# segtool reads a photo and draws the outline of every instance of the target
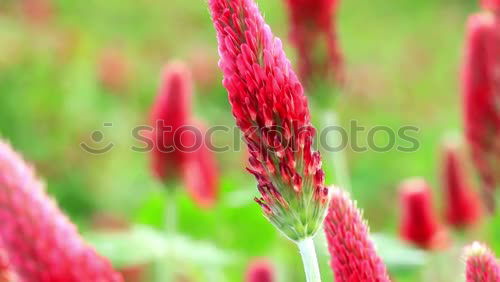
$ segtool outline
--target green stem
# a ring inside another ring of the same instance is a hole
[[[166,204],[164,217],[165,223],[165,232],[168,234],[172,235],[176,233],[177,229],[177,204],[176,200],[177,200],[175,187],[167,187],[166,200]]]
[[[316,252],[312,236],[301,241],[297,242],[299,248],[303,263],[307,282],[321,282],[321,277],[318,264]]]
[[[326,157],[326,159],[331,161],[334,164],[332,165],[334,172],[335,178],[339,186],[345,190],[352,193],[350,179],[348,171],[346,158],[344,152],[344,148],[340,148],[343,140],[341,140],[342,136],[338,134],[336,134],[330,137],[329,136],[328,144],[333,144],[333,147],[337,149],[336,151],[332,152],[327,152],[327,156],[331,154],[331,157]],[[324,130],[327,126],[331,126],[340,127],[340,123],[336,114],[334,111],[325,111],[323,115],[321,127]]]

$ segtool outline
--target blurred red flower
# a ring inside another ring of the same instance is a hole
[[[75,227],[59,209],[54,201],[46,195],[43,183],[36,177],[33,171],[10,146],[0,141],[0,245],[5,250],[14,271],[21,281],[28,282],[64,282],[79,281],[83,282],[92,281],[122,281],[120,275],[112,269],[108,261],[100,256],[81,239]]]
[[[254,260],[248,265],[245,277],[245,282],[271,282],[275,281],[275,271],[273,266],[270,261],[263,259]]]
[[[496,12],[498,12],[500,9],[500,1],[498,0],[481,0],[481,6],[485,9],[490,10]]]
[[[343,82],[344,78],[343,60],[337,36],[335,20],[335,16],[340,0],[285,0],[288,7],[290,22],[290,37],[298,52],[299,68],[302,81],[307,84],[311,83],[314,78],[318,78],[330,80],[329,75],[339,84]]]
[[[449,238],[446,231],[443,226],[439,223],[433,207],[431,192],[430,188],[424,179],[416,178],[404,181],[400,187],[400,199],[401,211],[400,234],[403,239],[419,247],[426,249],[439,249],[447,246]]]
[[[130,67],[128,61],[126,57],[120,50],[116,49],[108,49],[104,50],[99,59],[98,64],[98,70],[99,80],[102,86],[108,90],[115,92],[122,92],[127,89],[130,78]]]
[[[204,126],[193,120],[191,109],[192,97],[192,84],[190,71],[181,63],[172,63],[165,68],[161,87],[151,112],[151,123],[154,128],[151,135],[153,146],[151,156],[152,174],[161,181],[166,183],[183,179],[188,191],[197,204],[203,207],[211,207],[215,203],[218,187],[218,171],[214,154],[210,149],[206,136],[206,131]]]
[[[53,6],[51,0],[22,0],[21,2],[22,8],[24,15],[28,21],[34,24],[44,24],[48,22],[51,18],[53,14]]]
[[[337,188],[332,190],[332,197],[327,216],[324,223],[325,232],[331,257],[330,263],[335,277],[335,281],[340,282],[362,281],[385,282],[390,281],[386,268],[383,262],[376,252],[375,247],[369,236],[369,230],[368,225],[364,222],[360,212],[354,203],[345,192]]]
[[[465,135],[468,142],[473,159],[482,179],[483,185],[483,196],[490,210],[494,210],[494,189],[500,184],[500,114],[498,108],[498,104],[500,89],[500,23],[498,15],[490,13],[481,13],[470,16],[467,26],[467,34],[465,50],[465,57],[462,72],[462,79]]]
[[[450,143],[445,145],[442,160],[442,182],[445,201],[445,217],[448,223],[456,227],[465,227],[477,223],[481,217],[481,203],[478,197],[471,188],[467,175],[464,171],[457,147],[453,144]]]

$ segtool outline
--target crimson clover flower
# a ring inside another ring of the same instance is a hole
[[[330,264],[334,273],[336,282],[364,281],[377,282],[390,282],[385,265],[376,252],[375,246],[369,237],[369,228],[355,204],[344,191],[336,188],[332,192],[331,202],[325,222],[324,227],[328,244],[328,248],[331,256]]]
[[[95,250],[86,244],[79,235],[76,228],[57,206],[54,200],[46,194],[44,184],[36,177],[32,168],[26,164],[20,156],[12,150],[10,146],[0,140],[0,249],[4,251],[15,275],[23,282],[80,282],[94,281],[111,282],[122,281],[120,275],[113,270],[109,262],[97,254]]]
[[[466,282],[500,282],[500,265],[499,263],[493,254],[485,245],[478,242],[475,242],[465,248],[464,253],[465,260],[466,266]]]
[[[489,209],[493,210],[495,205],[493,192],[500,183],[500,113],[498,109],[498,101],[500,97],[500,16],[496,11],[498,7],[498,1],[484,1],[483,4],[486,9],[493,9],[493,11],[487,11],[472,15],[468,20],[464,59],[462,70],[462,81],[464,124],[465,134],[476,167],[482,179],[483,187],[483,196]]]
[[[251,0],[209,0],[210,10],[218,38],[220,59],[219,65],[224,75],[223,84],[228,92],[234,118],[244,135],[250,154],[248,171],[256,177],[261,197],[255,199],[261,206],[265,216],[284,234],[293,241],[299,241],[313,236],[320,227],[328,204],[328,189],[324,184],[324,173],[321,167],[321,158],[319,153],[312,148],[315,131],[311,123],[307,100],[303,88],[284,53],[281,41],[273,35],[270,28],[264,21],[255,3]]]

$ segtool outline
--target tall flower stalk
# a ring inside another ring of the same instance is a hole
[[[109,282],[122,281],[121,276],[113,270],[109,262],[97,254],[94,249],[87,245],[79,235],[76,228],[60,210],[54,201],[46,194],[44,185],[35,175],[31,167],[26,164],[18,154],[13,151],[9,145],[0,140],[0,245],[5,252],[12,269],[22,282],[61,282],[98,281]]]
[[[500,65],[500,14],[498,1],[487,0],[482,3],[485,11],[470,16],[467,25],[467,33],[465,45],[464,60],[462,68],[462,82],[464,122],[465,135],[476,167],[482,179],[483,197],[490,211],[494,210],[495,206],[494,193],[500,182],[500,112],[498,108],[498,101],[500,97],[500,80],[498,76],[498,69]]]
[[[169,200],[168,214],[166,216],[169,222],[175,222],[175,186],[181,180],[186,187],[190,196],[200,207],[209,208],[213,206],[217,198],[218,186],[218,172],[215,157],[207,146],[205,138],[205,126],[193,118],[192,109],[192,80],[190,72],[184,64],[177,62],[166,66],[163,72],[160,88],[152,109],[150,118],[153,129],[151,136],[153,148],[151,154],[151,166],[153,175],[164,184],[168,192]]]
[[[281,41],[273,35],[270,28],[265,22],[253,0],[209,0],[209,6],[218,38],[220,59],[219,65],[224,75],[223,83],[228,92],[233,114],[237,124],[243,132],[250,154],[248,171],[256,177],[261,196],[255,199],[261,207],[266,218],[289,239],[299,244],[305,261],[305,270],[308,275],[308,281],[320,282],[314,248],[308,241],[316,234],[324,219],[329,200],[329,189],[325,186],[320,154],[312,148],[315,131],[311,123],[307,100],[302,87],[283,51]]]
[[[403,182],[400,187],[400,206],[401,210],[400,227],[400,235],[402,239],[414,245],[424,249],[439,249],[445,247],[448,243],[448,238],[446,230],[439,221],[433,206],[431,191],[429,186],[425,180],[420,178],[413,178]]]
[[[480,199],[474,192],[471,187],[471,185],[463,166],[457,146],[451,143],[446,143],[444,147],[442,159],[442,183],[445,201],[445,217],[448,223],[453,226],[459,228],[464,228],[476,224],[481,218],[482,212]]]
[[[464,255],[466,266],[466,282],[500,282],[500,264],[491,251],[484,245],[478,242],[475,242],[470,245],[466,247],[464,251]]]
[[[325,220],[325,231],[328,244],[328,248],[331,256],[331,266],[334,273],[336,282],[364,281],[383,282],[390,282],[385,265],[377,254],[375,247],[369,236],[369,228],[367,224],[363,219],[361,213],[357,208],[355,204],[349,197],[347,193],[337,188],[332,191],[332,196],[328,214]]]
[[[339,45],[337,35],[335,19],[336,13],[340,0],[285,0],[288,7],[290,22],[290,38],[297,51],[301,80],[309,86],[318,80],[325,81],[333,81],[337,84],[342,84],[344,79],[343,58]]]

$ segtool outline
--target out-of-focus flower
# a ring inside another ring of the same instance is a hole
[[[304,83],[311,83],[313,78],[317,78],[331,80],[332,77],[336,83],[343,83],[344,77],[343,60],[337,37],[335,22],[335,14],[340,1],[338,0],[286,0],[289,13],[291,30],[290,37],[298,52],[300,75]]]
[[[7,254],[14,271],[21,281],[32,282],[111,281],[122,281],[120,275],[112,269],[108,261],[100,256],[81,239],[75,227],[59,209],[54,201],[48,197],[41,181],[36,178],[33,170],[6,144],[0,141],[0,244]]]
[[[272,264],[268,260],[262,259],[258,259],[252,261],[249,265],[246,272],[245,278],[245,282],[271,282],[275,281],[275,272]]]
[[[462,166],[462,163],[457,148],[454,144],[449,143],[444,146],[442,169],[442,182],[445,200],[445,216],[448,223],[457,227],[463,227],[477,223],[480,219],[482,211],[481,210],[481,202],[470,186],[467,176]]]
[[[324,227],[331,259],[330,263],[335,277],[335,281],[340,282],[360,281],[389,282],[390,280],[385,266],[380,257],[377,255],[375,247],[369,236],[369,228],[355,204],[344,191],[336,188],[332,192],[332,196],[328,213],[325,220]]]
[[[8,258],[7,253],[0,249],[0,282],[17,282],[18,280],[17,276],[16,275],[13,270]]]
[[[181,164],[186,158],[186,149],[183,144],[191,144],[192,140],[187,140],[186,134],[180,134],[183,129],[187,126],[191,117],[192,84],[191,75],[189,71],[185,65],[179,62],[175,62],[166,66],[163,73],[161,85],[151,112],[151,123],[154,128],[152,133],[153,147],[151,159],[153,173],[160,181],[168,181],[181,175]]]
[[[465,247],[464,254],[466,265],[466,282],[500,282],[500,267],[499,263],[491,251],[484,245],[478,242],[474,242],[469,246]]]
[[[25,16],[28,21],[34,24],[42,24],[46,23],[51,19],[53,12],[53,8],[51,0],[21,0],[22,9]]]
[[[321,158],[319,152],[315,152],[312,147],[315,130],[311,124],[307,101],[302,87],[282,49],[281,41],[273,35],[270,28],[265,23],[255,3],[251,0],[209,0],[210,9],[218,37],[220,60],[219,64],[224,74],[223,84],[228,91],[233,114],[237,124],[243,132],[250,154],[248,171],[254,175],[258,182],[258,189],[262,196],[256,199],[268,219],[291,240],[298,241],[313,236],[320,227],[325,215],[328,204],[328,189],[324,184],[324,173],[321,167]]]
[[[470,16],[467,26],[467,34],[465,50],[465,55],[462,72],[462,85],[464,112],[464,121],[465,135],[468,142],[473,159],[482,179],[484,198],[490,210],[494,210],[494,189],[500,184],[500,114],[498,108],[498,104],[500,89],[500,25],[499,16],[492,13],[485,12]]]
[[[494,12],[498,12],[500,9],[500,1],[498,0],[482,0],[481,3],[481,5],[484,9],[493,11]]]
[[[400,223],[400,234],[403,239],[421,248],[428,249],[437,249],[445,247],[448,243],[448,236],[446,231],[443,226],[439,223],[433,207],[430,187],[428,185],[425,180],[418,178],[405,180],[400,187],[401,222]]]
[[[111,91],[119,93],[124,91],[127,89],[130,78],[130,67],[127,59],[121,51],[117,49],[106,49],[101,55],[98,62],[98,70],[99,80],[102,86],[107,89]]]
[[[151,113],[151,122],[154,128],[151,136],[153,145],[151,160],[153,174],[162,182],[171,182],[183,179],[188,191],[197,204],[203,207],[211,207],[215,202],[217,196],[218,182],[218,172],[214,155],[208,146],[205,127],[198,122],[193,121],[191,110],[192,84],[190,72],[182,63],[172,63],[166,67],[163,76],[163,82]]]

